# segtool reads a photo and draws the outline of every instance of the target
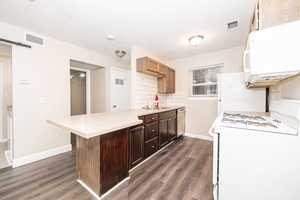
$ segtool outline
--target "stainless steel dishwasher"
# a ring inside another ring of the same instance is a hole
[[[177,111],[177,137],[178,137],[182,136],[185,132],[185,108],[179,108]]]

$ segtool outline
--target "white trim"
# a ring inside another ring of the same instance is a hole
[[[12,162],[10,150],[9,152],[8,150],[4,152],[5,154],[6,159],[10,166],[12,165]]]
[[[209,136],[197,134],[186,133],[182,136],[190,137],[191,138],[200,139],[204,140],[213,141],[213,138]]]
[[[72,148],[71,144],[67,144],[69,145],[66,145],[52,149],[42,152],[33,154],[19,158],[13,160],[13,168],[15,168],[21,166],[37,161],[51,157],[62,153],[68,152],[72,150]]]
[[[218,96],[216,95],[214,96],[190,96],[189,95],[188,100],[217,100],[218,98]]]
[[[87,114],[90,114],[91,112],[91,87],[90,82],[91,84],[91,79],[90,70],[86,69],[79,68],[70,66],[70,69],[72,69],[77,71],[81,71],[86,73],[86,110]]]
[[[129,180],[131,178],[129,177],[128,177],[124,179],[112,188],[106,192],[100,197],[88,186],[82,181],[81,180],[77,180],[77,182],[81,184],[94,198],[94,199],[99,200],[101,200],[109,194],[114,190],[125,182]]]
[[[4,139],[0,138],[0,143],[6,143],[10,140],[7,139]]]
[[[223,68],[224,67],[224,63],[217,63],[219,64],[214,64],[210,65],[200,66],[191,67],[190,66],[189,71],[199,70],[203,69],[218,68]]]
[[[283,98],[278,101],[280,101],[288,103],[291,103],[300,104],[300,100],[292,99],[287,99]],[[276,100],[275,99],[275,101],[276,101]]]
[[[163,150],[170,145],[174,143],[174,141],[172,141],[172,142],[168,144],[162,148],[160,149],[149,157],[143,161],[133,168],[129,170],[129,173],[137,168],[143,164],[147,161],[149,160]]]

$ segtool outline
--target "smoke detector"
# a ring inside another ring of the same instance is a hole
[[[118,56],[120,58],[124,57],[126,54],[127,53],[123,50],[116,50],[115,52],[116,56]]]
[[[106,39],[109,40],[114,40],[115,38],[115,36],[110,34],[106,36]]]

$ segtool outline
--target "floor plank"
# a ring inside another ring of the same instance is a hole
[[[130,173],[130,179],[104,198],[104,200],[196,200],[212,200],[212,143],[208,141],[188,138],[183,138],[175,142]],[[60,155],[18,168],[0,171],[0,200],[51,200],[55,199],[60,200],[86,200],[91,199],[91,195],[76,181],[77,177],[75,169],[75,157],[73,152],[69,152]]]

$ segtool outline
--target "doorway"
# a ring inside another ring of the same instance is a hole
[[[78,115],[86,114],[90,113],[90,84],[90,74],[89,70],[71,67],[70,72],[70,93],[71,99],[70,97],[71,103],[71,116]],[[75,149],[76,145],[76,137],[75,135],[71,133],[71,139],[72,149]]]
[[[12,136],[13,127],[12,92],[12,65],[11,67],[12,50],[11,46],[0,44],[0,169],[6,168],[11,166],[12,162]]]
[[[72,117],[74,115],[86,114],[87,112],[87,73],[88,72],[71,69],[70,72],[70,78],[71,84],[70,82],[71,88],[71,113]]]

